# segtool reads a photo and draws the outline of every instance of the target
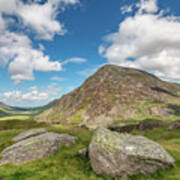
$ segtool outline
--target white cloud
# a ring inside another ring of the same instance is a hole
[[[5,92],[0,94],[0,102],[4,102],[6,104],[13,106],[27,106],[25,107],[38,106],[44,104],[48,101],[55,98],[55,96],[59,95],[59,94],[62,89],[61,87],[58,87],[54,84],[52,84],[45,88],[39,88],[35,86],[33,86],[27,89],[26,92],[22,92],[21,90],[11,91]]]
[[[68,59],[61,63],[64,65],[70,63],[83,63],[87,61],[87,59],[78,57],[75,57]]]
[[[0,100],[6,104],[14,106],[19,106],[26,105],[30,106],[32,104],[30,103],[37,104],[41,102],[49,100],[48,99],[48,94],[45,92],[39,92],[35,90],[34,91],[28,92],[23,94],[21,91],[12,91],[6,92],[0,95]]]
[[[9,68],[9,75],[10,73],[12,79],[15,80],[16,83],[20,83],[21,81],[30,80],[34,80],[34,71],[45,71],[43,72],[52,71],[60,71],[61,69],[61,64],[57,61],[51,61],[49,57],[49,56],[44,55],[42,51],[34,49],[31,44],[33,43],[31,41],[27,36],[13,33],[9,33],[8,31],[4,33],[0,33],[0,55],[1,63],[6,64],[10,61]]]
[[[54,76],[50,79],[53,81],[57,81],[61,82],[65,80],[66,79],[58,76]]]
[[[127,17],[124,21],[120,23],[118,32],[111,34],[105,38],[107,42],[111,43],[107,48],[104,44],[104,49],[101,53],[104,57],[108,59],[108,62],[119,65],[128,67],[132,67],[142,69],[153,73],[161,78],[166,79],[177,81],[180,77],[180,53],[179,49],[180,45],[180,26],[179,17],[172,16],[168,16],[164,17],[161,12],[160,14],[156,14],[158,8],[155,0],[151,0],[147,1],[142,0],[138,6],[139,8],[137,12],[134,16]],[[103,49],[102,46],[101,44],[101,49]]]
[[[139,4],[138,2],[136,5],[137,8],[139,8],[138,13],[141,14],[144,12],[149,13],[154,13],[158,11],[157,0],[141,0]]]
[[[60,10],[63,11],[66,5],[70,4],[74,4],[78,2],[78,0],[48,0],[43,3],[39,3],[39,1],[30,1],[27,3],[23,3],[22,1],[16,0],[8,0],[8,4],[5,0],[0,0],[0,13],[17,16],[22,22],[25,26],[29,27],[33,30],[34,30],[37,35],[37,37],[41,39],[52,40],[55,34],[59,34],[63,35],[66,31],[64,28],[63,24],[57,20],[57,17],[60,12]]]
[[[64,35],[65,31],[62,24],[61,24],[56,20],[55,20],[57,12],[57,7],[59,6],[52,3],[48,2],[44,4],[43,5],[37,4],[32,3],[34,4],[23,5],[22,8],[19,9],[17,13],[22,18],[24,25],[28,26],[35,30],[38,35],[37,37],[43,39],[47,39],[49,40],[53,38],[53,37],[56,33]]]
[[[41,43],[38,50],[33,47],[33,43],[27,35],[20,33],[11,32],[9,26],[10,25],[18,27],[18,31],[25,27],[29,32],[32,32],[28,30],[33,30],[37,37],[43,39],[48,40],[52,40],[55,34],[64,34],[65,30],[62,23],[57,20],[57,17],[60,12],[65,10],[66,5],[70,4],[74,4],[78,3],[78,0],[49,0],[45,1],[39,0],[28,0],[26,3],[22,1],[16,0],[8,0],[8,4],[6,0],[0,0],[0,65],[3,66],[8,65],[8,71],[11,77],[15,82],[16,84],[27,80],[34,80],[34,71],[41,71],[45,72],[54,71],[58,71],[62,70],[60,61],[52,61],[49,56],[44,54],[44,47]],[[4,15],[11,15],[9,16],[4,17]],[[16,19],[13,18],[16,17]]]
[[[133,7],[132,6],[128,6],[126,5],[122,7],[121,6],[121,10],[120,8],[122,14],[124,14],[129,13],[133,11]]]
[[[102,45],[100,45],[98,49],[99,54],[103,54],[105,52],[106,48]]]
[[[16,12],[14,11],[16,11],[18,6],[20,6],[21,2],[22,1],[14,0],[8,0],[8,2],[7,4],[7,0],[0,0],[0,12],[5,13],[11,14]]]

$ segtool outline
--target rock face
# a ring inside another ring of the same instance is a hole
[[[29,130],[25,132],[21,133],[15,137],[14,136],[13,141],[16,141],[17,142],[28,138],[42,134],[46,132],[48,132],[43,128],[39,129],[35,129]]]
[[[7,148],[2,152],[2,160],[0,161],[0,165],[7,163],[18,164],[22,164],[31,161],[36,160],[40,158],[44,158],[52,154],[56,153],[58,149],[62,146],[71,146],[74,142],[75,144],[75,138],[72,136],[65,134],[58,134],[50,132],[46,132],[42,133],[43,130],[30,130],[32,131],[25,132],[23,137],[23,133],[15,138],[19,140],[18,142]],[[32,134],[34,134],[29,132],[40,132],[42,134],[25,139],[23,138],[28,136],[27,135]],[[22,136],[22,140],[20,140],[21,138]]]
[[[106,176],[117,177],[121,177],[134,175],[138,173],[149,174],[153,173],[160,168],[164,169],[168,168],[173,167],[174,163],[174,159],[158,144],[142,136],[133,136],[129,134],[120,134],[115,132],[111,132],[111,131],[104,128],[98,128],[95,133],[89,147],[89,154],[92,167],[94,171],[98,174]]]
[[[109,65],[105,65],[98,70],[95,74],[90,77],[79,87],[56,101],[57,102],[48,109],[35,118],[39,121],[44,121],[48,123],[55,124],[53,123],[70,124],[84,126],[94,129],[100,125],[108,126],[113,124],[114,120],[124,120],[146,115],[148,117],[157,116],[168,117],[175,113],[175,110],[173,106],[169,106],[168,104],[175,104],[180,107],[180,84],[167,83],[150,74],[137,69],[120,67],[121,66]]]
[[[180,119],[178,120],[177,120],[171,123],[170,124],[168,128],[168,130],[180,129]]]

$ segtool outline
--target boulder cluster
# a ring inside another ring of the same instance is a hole
[[[103,127],[98,127],[95,131],[92,139],[88,147],[83,149],[79,151],[80,156],[84,158],[89,158],[92,168],[97,174],[110,177],[126,177],[134,175],[141,173],[144,174],[151,174],[155,172],[159,169],[167,169],[173,167],[175,162],[173,158],[170,154],[164,150],[164,148],[155,142],[145,137],[141,136],[135,136],[130,134],[114,132]],[[0,165],[7,163],[17,164],[16,165],[25,163],[31,161],[46,157],[57,152],[61,146],[70,146],[76,142],[76,138],[67,134],[59,134],[51,132],[48,132],[44,129],[33,129],[28,131],[24,132],[13,138],[14,144],[7,148],[1,153],[2,159],[0,162]]]

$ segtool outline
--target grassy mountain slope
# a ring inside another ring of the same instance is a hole
[[[101,68],[92,76],[87,79],[83,84],[83,85],[56,101],[55,105],[45,111],[36,118],[40,121],[45,121],[53,124],[54,123],[84,125],[89,127],[93,127],[99,124],[109,125],[122,120],[135,119],[140,120],[149,117],[155,117],[159,116],[165,118],[175,118],[180,116],[180,85],[178,84],[165,82],[150,74],[139,70],[111,65],[106,65]]]

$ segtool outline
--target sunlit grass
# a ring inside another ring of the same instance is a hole
[[[0,167],[0,175],[3,176],[3,180],[63,180],[112,180],[112,178],[104,177],[96,175],[93,171],[91,167],[90,163],[88,159],[81,159],[78,155],[78,150],[88,146],[92,138],[93,132],[88,130],[89,129],[81,128],[64,126],[60,125],[52,126],[37,123],[33,121],[24,121],[20,120],[16,122],[14,121],[3,122],[0,126],[7,130],[0,130],[0,152],[6,147],[13,143],[11,140],[13,137],[23,131],[36,127],[45,127],[48,131],[52,131],[58,133],[67,133],[76,137],[77,137],[77,142],[71,147],[64,147],[60,149],[56,154],[44,159],[24,164],[25,165],[16,166],[9,164]],[[137,175],[126,179],[129,180],[180,180],[180,130],[168,131],[167,132],[166,128],[157,128],[159,129],[149,130],[145,132],[136,131],[132,132],[135,135],[142,135],[147,137],[161,144],[176,160],[176,164],[174,168],[166,171],[160,170],[156,173],[152,175],[148,176],[142,175]],[[4,125],[8,123],[8,126]]]
[[[31,116],[21,115],[22,116],[18,115],[16,116],[15,114],[15,116],[11,116],[3,117],[0,118],[0,121],[9,120],[27,120],[31,118]]]

